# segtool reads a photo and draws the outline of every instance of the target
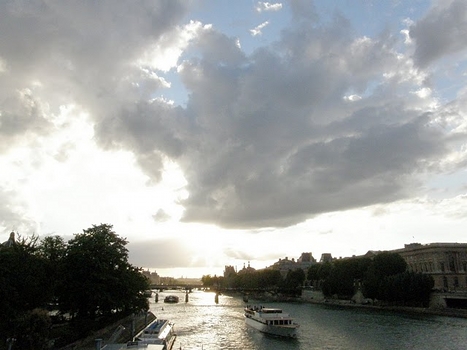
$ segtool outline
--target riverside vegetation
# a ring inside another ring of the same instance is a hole
[[[289,270],[284,278],[278,270],[268,269],[249,271],[238,273],[233,272],[224,277],[206,275],[202,277],[202,281],[205,286],[217,289],[231,289],[255,291],[268,291],[284,297],[295,297],[300,296],[304,285],[321,291],[325,297],[329,298],[350,300],[357,292],[361,292],[365,297],[373,302],[377,301],[381,305],[427,307],[434,282],[431,276],[408,271],[406,261],[397,253],[382,252],[372,258],[366,257],[358,257],[335,260],[331,262],[317,263],[311,266],[306,273],[301,269]]]
[[[88,336],[93,332],[139,311],[148,309],[148,300],[144,293],[149,287],[149,282],[139,269],[128,262],[127,241],[116,234],[108,224],[102,224],[85,230],[67,242],[58,236],[20,238],[14,245],[0,247],[0,306],[2,313],[0,320],[0,349],[6,349],[14,338],[13,349],[48,349],[59,348]],[[311,285],[316,289],[321,290],[326,297],[349,299],[359,290],[367,298],[391,305],[416,306],[427,306],[433,283],[432,277],[407,271],[407,265],[400,255],[393,253],[381,253],[372,258],[353,258],[336,260],[330,263],[313,264],[306,273],[302,269],[290,270],[284,278],[279,271],[269,269],[239,273],[233,272],[225,277],[202,276],[204,286],[219,289],[269,290],[286,297],[298,297],[304,285]]]
[[[149,306],[144,291],[149,288],[149,282],[137,267],[132,266],[128,261],[127,241],[116,234],[108,224],[101,224],[85,230],[66,243],[60,236],[48,236],[41,240],[37,237],[21,238],[10,247],[0,247],[0,309],[2,313],[0,320],[0,349],[5,349],[12,344],[14,349],[45,349],[58,348],[89,335],[94,331],[141,310],[147,310]]]

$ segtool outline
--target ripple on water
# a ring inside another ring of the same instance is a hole
[[[166,318],[174,322],[176,331],[178,335],[174,350],[181,348],[185,350],[228,350],[232,349],[259,350],[311,350],[315,349],[338,350],[348,350],[411,349],[416,350],[435,349],[439,350],[464,349],[467,342],[467,320],[454,318],[425,315],[406,315],[372,310],[336,308],[323,305],[291,303],[270,304],[282,308],[294,316],[301,325],[297,340],[277,338],[265,335],[249,327],[244,323],[243,310],[244,304],[240,297],[236,298],[220,295],[218,304],[215,303],[214,294],[196,291],[190,294],[188,303],[168,304],[151,302],[150,309],[160,318]],[[185,300],[182,294],[180,300]]]

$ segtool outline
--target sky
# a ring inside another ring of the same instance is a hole
[[[466,242],[467,204],[467,3],[463,0],[376,1],[372,0],[295,0],[280,2],[205,0],[100,0],[1,0],[0,9],[0,241],[6,241],[12,230],[23,236],[61,235],[66,240],[94,225],[111,224],[118,235],[127,239],[130,263],[165,276],[192,277],[222,274],[225,264],[241,269],[246,263],[259,270],[285,257],[298,259],[302,252],[311,252],[318,261],[323,252],[339,257],[365,254],[369,250],[396,250],[409,243]]]

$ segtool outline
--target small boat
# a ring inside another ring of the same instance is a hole
[[[169,295],[165,297],[164,300],[165,303],[178,303],[179,301],[179,297],[175,295]]]
[[[297,337],[297,331],[299,327],[299,324],[295,323],[292,317],[288,314],[283,312],[283,310],[278,308],[268,308],[260,306],[247,306],[244,310],[245,320],[246,324],[264,333],[282,337],[295,338]]]
[[[126,344],[112,344],[106,345],[101,349],[104,350],[125,350],[129,349],[133,350],[137,349],[152,350],[163,350],[165,349],[163,345],[151,344],[144,343],[131,341]]]
[[[157,319],[157,318],[150,323],[130,341],[122,344],[114,343],[110,343],[102,347],[96,344],[96,348],[106,350],[142,349],[151,350],[172,350],[176,339],[176,334],[174,330],[174,323],[164,319]]]
[[[156,319],[152,322],[145,328],[139,333],[135,336],[133,341],[127,344],[130,349],[132,344],[136,347],[141,344],[152,344],[161,345],[160,350],[171,350],[173,347],[176,338],[176,334],[174,330],[174,324],[168,320],[160,319]]]

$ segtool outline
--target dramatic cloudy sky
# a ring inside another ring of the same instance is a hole
[[[274,2],[207,0],[99,0],[4,0],[0,4],[0,240],[5,241],[12,230],[24,235],[60,235],[68,239],[94,224],[111,223],[116,233],[128,239],[131,263],[177,277],[222,273],[224,265],[264,267],[283,257],[298,258],[302,252],[312,252],[317,260],[326,251],[337,257],[363,254],[369,250],[397,249],[410,242],[465,242],[467,207],[467,2],[463,0],[374,1],[370,0],[297,0]]]

